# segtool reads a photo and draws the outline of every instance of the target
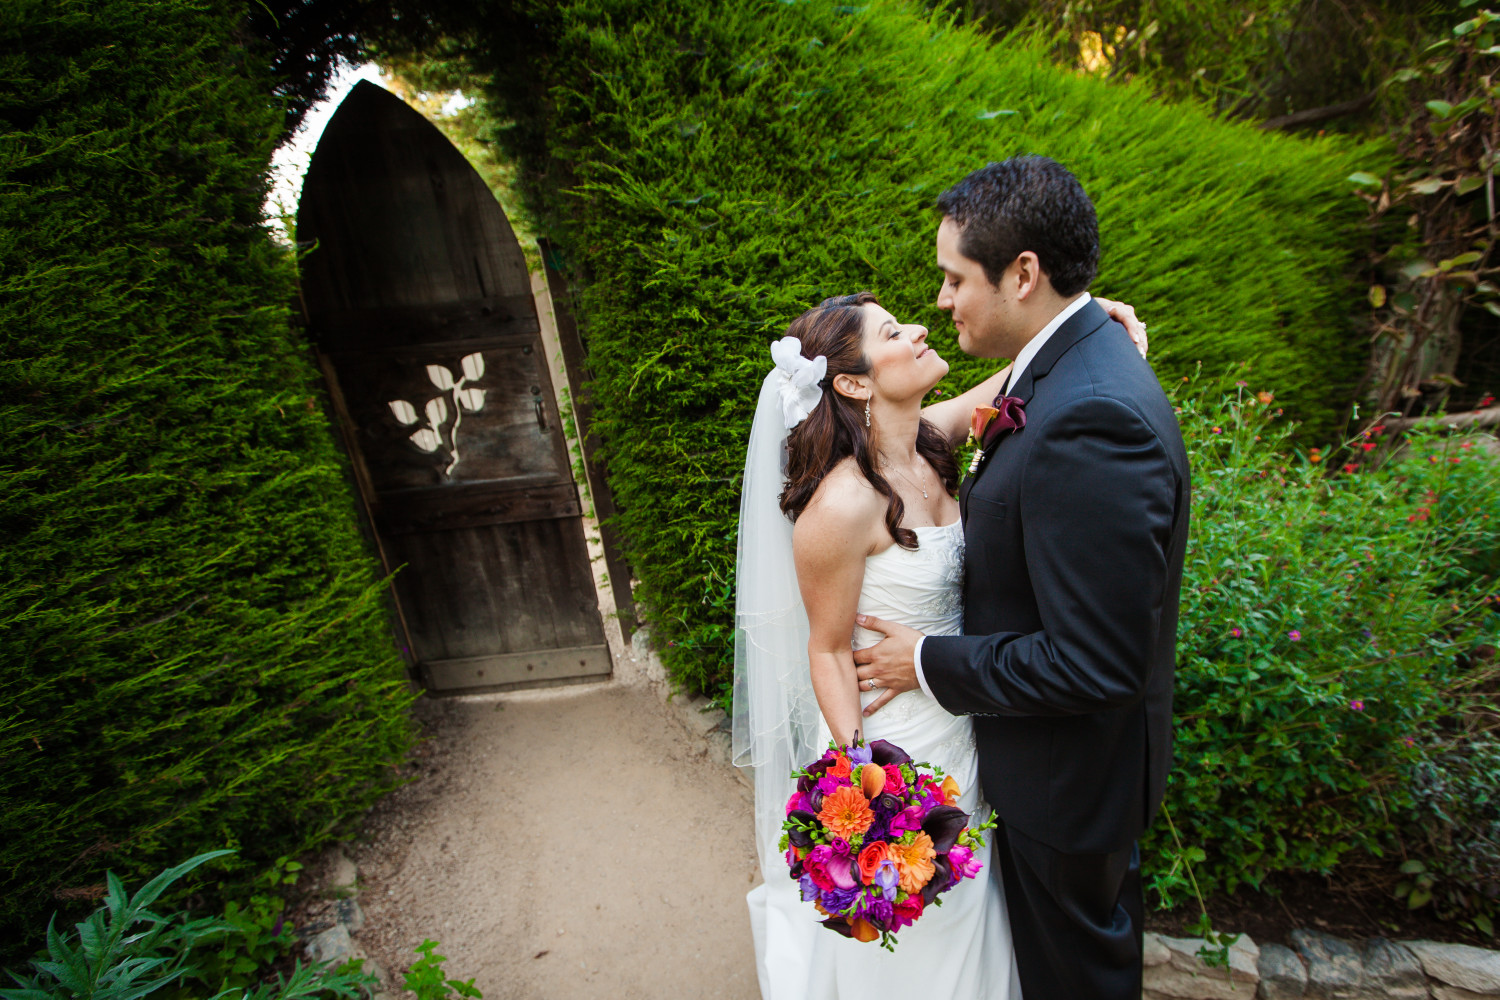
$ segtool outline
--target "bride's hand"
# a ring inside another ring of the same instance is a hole
[[[1127,304],[1095,296],[1095,301],[1104,308],[1110,317],[1123,325],[1143,358],[1147,355],[1148,344],[1147,340],[1147,326],[1139,320],[1133,307]]]

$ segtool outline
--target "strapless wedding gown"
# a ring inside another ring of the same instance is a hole
[[[960,882],[914,924],[898,932],[894,952],[849,939],[821,926],[812,905],[801,900],[797,885],[781,870],[748,894],[763,1000],[1019,1000],[1020,992],[1002,886],[988,851],[977,851],[986,868],[977,878]],[[917,528],[918,549],[891,547],[867,559],[858,610],[932,634],[959,634],[962,628],[963,530],[959,521],[949,525]],[[899,694],[864,722],[866,739],[887,739],[919,761],[935,765],[958,781],[962,793],[958,805],[978,823],[991,812],[980,796],[976,750],[970,718],[951,715],[919,688]],[[875,644],[881,635],[856,627],[853,648]],[[861,692],[863,705],[880,692]]]

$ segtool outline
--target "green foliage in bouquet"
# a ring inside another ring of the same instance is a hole
[[[1385,435],[1373,431],[1335,454],[1292,448],[1278,400],[1251,392],[1243,383],[1222,393],[1218,385],[1184,387],[1179,414],[1195,475],[1192,529],[1182,598],[1175,700],[1175,759],[1166,800],[1183,848],[1162,823],[1144,843],[1168,901],[1184,887],[1167,879],[1179,854],[1197,861],[1197,879],[1205,892],[1258,884],[1274,870],[1324,871],[1353,849],[1381,856],[1453,802],[1442,748],[1452,748],[1452,738],[1436,739],[1463,710],[1467,689],[1493,675],[1500,634],[1494,559],[1500,551],[1500,464],[1469,437],[1417,435],[1386,457]],[[1488,823],[1494,811],[1480,802],[1459,815],[1457,836],[1448,838],[1449,858],[1476,843],[1460,820],[1471,813]],[[1450,864],[1453,878],[1495,878],[1494,850],[1473,871]]]
[[[640,591],[674,677],[691,688],[722,695],[727,678],[734,526],[744,445],[757,389],[770,364],[767,347],[799,312],[826,296],[873,288],[899,317],[924,322],[954,368],[941,392],[964,388],[991,368],[960,353],[945,315],[935,309],[934,200],[942,189],[984,162],[1023,152],[1049,154],[1073,168],[1099,206],[1104,262],[1096,291],[1132,301],[1151,324],[1157,369],[1175,379],[1201,360],[1214,370],[1246,357],[1275,373],[1287,406],[1325,432],[1342,420],[1366,347],[1350,330],[1347,271],[1361,249],[1361,206],[1344,181],[1357,162],[1383,154],[1331,141],[1299,141],[1213,120],[1204,110],[1156,102],[1142,87],[1115,85],[1054,66],[1044,41],[1015,36],[998,42],[906,3],[565,0],[561,3],[495,4],[475,16],[467,51],[495,117],[507,123],[491,137],[519,162],[530,205],[579,273],[596,409]]]
[[[15,0],[0,25],[0,499],[0,923],[6,956],[38,940],[56,900],[97,900],[106,866],[136,877],[211,844],[239,846],[250,872],[332,836],[336,822],[376,798],[412,740],[401,662],[387,630],[379,572],[359,533],[351,491],[320,403],[314,367],[288,322],[296,264],[261,225],[266,167],[281,124],[263,54],[246,45],[242,3]]]

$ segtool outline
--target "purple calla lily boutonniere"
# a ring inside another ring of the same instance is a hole
[[[1021,430],[1025,425],[1024,399],[1011,396],[1001,396],[996,398],[994,406],[976,406],[971,419],[971,432],[968,443],[975,448],[968,469],[969,474],[976,473],[985,454],[1004,432]]]

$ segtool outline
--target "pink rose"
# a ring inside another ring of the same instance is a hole
[[[906,789],[906,783],[901,773],[898,765],[888,764],[883,766],[886,776],[885,792],[894,795],[901,795]]]

